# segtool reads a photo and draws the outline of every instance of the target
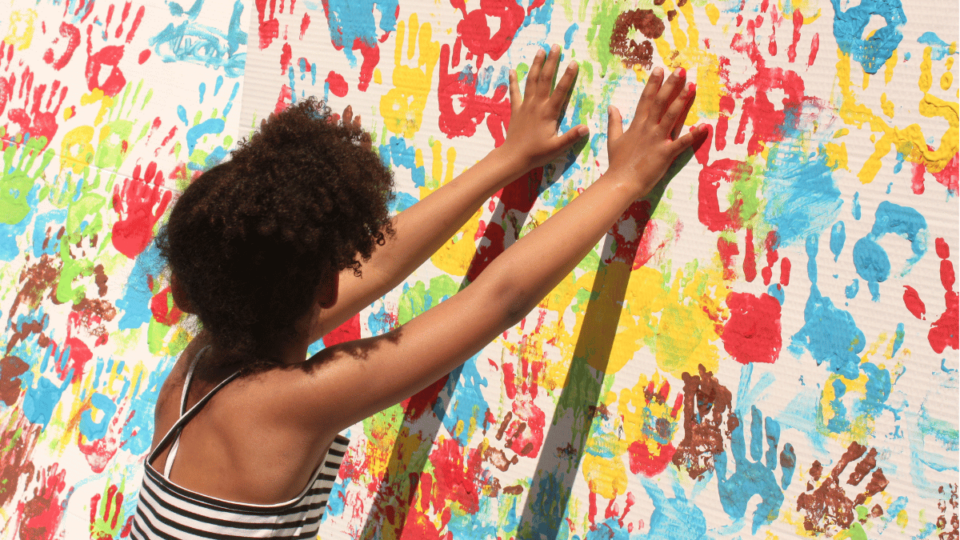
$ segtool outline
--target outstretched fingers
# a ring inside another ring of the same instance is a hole
[[[527,74],[524,92],[524,96],[531,96],[536,92],[543,67],[545,54],[543,49],[538,48],[538,50]]]
[[[670,144],[670,153],[674,159],[688,149],[696,145],[706,137],[707,133],[707,128],[701,124],[690,128],[689,132],[674,140]]]
[[[512,115],[515,114],[522,101],[516,70],[511,69],[509,73],[509,95]]]
[[[558,82],[551,96],[552,101],[558,112],[566,100],[571,90],[578,73],[578,64],[572,60],[565,70],[561,78]]]
[[[553,82],[557,71],[560,59],[560,47],[556,45],[552,46],[549,54],[544,64],[543,69],[540,74],[540,79],[537,91],[539,96],[544,98],[549,97],[553,86]]]
[[[646,112],[649,118],[660,124],[664,114],[683,89],[686,81],[686,70],[683,68],[679,68],[672,73],[663,83]],[[672,131],[672,124],[667,132]]]
[[[675,124],[670,136],[674,140],[679,137],[696,97],[696,83],[689,83],[685,91],[686,95],[686,103],[684,108]]]
[[[691,83],[685,86],[670,104],[659,123],[660,130],[672,138],[676,137],[682,127],[695,95],[696,85]]]
[[[651,107],[661,87],[663,80],[663,68],[657,67],[651,73],[638,101],[635,114],[635,118],[645,118]]]

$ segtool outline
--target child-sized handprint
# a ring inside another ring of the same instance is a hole
[[[106,95],[112,97],[117,95],[126,84],[126,80],[119,66],[124,54],[125,46],[131,42],[143,18],[145,11],[145,6],[140,6],[129,26],[129,30],[121,43],[103,46],[97,52],[93,52],[93,34],[95,27],[104,43],[121,39],[128,18],[131,10],[131,1],[124,4],[120,20],[115,29],[111,31],[111,21],[114,15],[115,6],[111,4],[108,9],[105,22],[101,29],[99,20],[88,25],[87,30],[87,61],[85,71],[85,75],[90,92],[98,88]],[[106,76],[100,72],[105,68],[109,68],[110,72]]]
[[[484,56],[488,55],[494,60],[498,60],[510,47],[517,32],[524,23],[524,8],[515,0],[484,0],[477,9],[468,13],[465,0],[450,0],[451,7],[461,10],[464,18],[457,24],[458,39],[476,59],[478,69],[483,65]],[[496,31],[492,33],[489,23],[497,19]],[[531,2],[530,11],[534,9],[535,2]]]
[[[507,80],[503,69],[495,82],[490,82],[493,77],[493,69],[490,65],[483,71],[474,73],[471,66],[466,66],[460,71],[452,70],[460,64],[460,51],[458,46],[453,49],[452,57],[450,45],[442,45],[440,55],[440,68],[438,86],[439,112],[439,128],[449,139],[460,136],[471,137],[476,131],[476,126],[485,120],[489,131],[497,147],[504,142],[511,112]],[[490,86],[494,86],[493,96],[489,97],[477,94]],[[454,99],[459,100],[459,107],[454,106]]]
[[[941,283],[944,289],[945,310],[936,321],[932,322],[928,335],[928,340],[933,350],[938,354],[942,354],[945,349],[949,347],[955,350],[960,346],[960,336],[958,336],[958,325],[960,306],[960,295],[954,288],[956,281],[956,275],[954,265],[950,258],[950,246],[944,238],[936,238],[936,252],[941,259],[940,268]],[[915,289],[909,286],[904,286],[903,300],[909,311],[918,319],[925,320],[926,306]]]
[[[730,436],[730,427],[723,428],[731,409],[732,393],[719,382],[716,377],[701,364],[699,368],[699,375],[683,374],[684,388],[683,422],[684,436],[672,459],[674,465],[687,471],[691,478],[700,479],[706,472],[714,470],[715,457],[724,451],[724,430]]]
[[[440,46],[438,42],[431,40],[432,30],[430,23],[419,24],[417,14],[413,13],[409,20],[409,36],[406,57],[411,61],[419,44],[419,53],[415,65],[409,66],[402,64],[402,54],[407,28],[403,20],[398,23],[395,51],[395,65],[393,73],[393,88],[382,97],[380,103],[380,113],[385,122],[385,128],[394,133],[410,139],[420,129],[428,95],[432,85],[432,76],[439,58]]]
[[[38,139],[29,141],[25,145],[10,144],[3,151],[3,169],[0,173],[0,224],[17,225],[30,214],[31,206],[28,197],[54,156],[54,150],[43,151],[43,142]],[[4,128],[0,127],[0,140],[6,136]]]
[[[59,37],[53,39],[51,46],[46,51],[43,56],[44,62],[52,66],[54,70],[59,71],[70,62],[81,40],[81,35],[79,29],[74,25],[64,21],[60,23],[59,32]],[[62,52],[55,53],[53,46],[58,44],[61,37],[65,38],[66,42],[62,48]]]
[[[720,500],[725,512],[732,518],[738,521],[744,518],[749,500],[758,494],[762,500],[757,506],[752,522],[752,533],[756,534],[760,526],[774,521],[779,515],[779,509],[784,500],[783,491],[788,488],[793,478],[796,465],[796,457],[792,444],[786,443],[778,458],[777,450],[779,446],[780,434],[780,424],[768,416],[765,421],[757,407],[753,405],[752,409],[750,459],[747,458],[743,424],[734,412],[737,424],[732,433],[730,442],[736,470],[733,474],[727,475],[728,461],[725,452],[717,457],[716,466],[719,483]],[[762,460],[764,437],[769,445],[765,455],[765,464]],[[775,473],[778,461],[781,469],[781,480],[777,481]]]
[[[11,109],[8,113],[8,118],[20,127],[20,133],[27,134],[32,138],[43,139],[45,146],[52,140],[58,129],[57,117],[68,90],[66,86],[61,86],[60,81],[54,81],[50,88],[50,93],[45,96],[47,89],[47,84],[40,84],[33,88],[33,76],[28,67],[21,81],[20,93],[23,97],[23,102],[21,107]]]
[[[958,513],[958,484],[952,483],[947,486],[940,486],[938,490],[940,494],[941,499],[938,503],[938,508],[941,514],[938,518],[936,523],[938,528],[941,532],[939,538],[942,540],[960,540],[960,513]]]
[[[146,168],[145,176],[141,179],[141,164],[136,166],[133,173],[133,178],[124,180],[123,187],[114,186],[113,197],[114,210],[122,217],[114,225],[112,231],[113,244],[118,251],[133,259],[145,249],[153,235],[153,228],[166,209],[172,197],[172,192],[163,188],[164,179],[163,174],[157,170],[156,163],[151,162]]]
[[[36,484],[30,499],[17,505],[18,518],[11,523],[19,523],[19,528],[15,537],[26,539],[41,538],[53,538],[59,526],[64,514],[61,505],[61,497],[66,487],[65,477],[67,471],[60,468],[58,464],[54,464],[49,467],[41,470],[33,477]]]
[[[106,497],[102,497],[102,494],[95,494],[90,500],[90,539],[95,540],[111,540],[121,535],[121,529],[128,533],[131,522],[128,518],[126,528],[124,524],[122,507],[124,498],[123,492],[119,490],[117,485],[111,483],[107,488]]]
[[[688,540],[696,540],[705,537],[707,526],[703,513],[693,501],[688,500],[684,488],[674,478],[673,485],[674,497],[668,498],[662,489],[649,479],[641,478],[641,482],[645,490],[652,500],[654,505],[654,510],[650,518],[650,530],[647,535],[639,537],[645,540],[669,540],[681,538]]]
[[[810,469],[811,481],[807,482],[806,491],[797,498],[797,509],[805,512],[804,528],[808,531],[833,535],[840,531],[848,529],[857,518],[856,506],[864,504],[867,499],[884,490],[889,483],[876,462],[877,451],[874,447],[869,450],[864,446],[853,441],[827,477],[822,479],[823,467],[819,461],[815,461]],[[842,485],[840,477],[849,463],[859,461],[845,483],[860,491],[852,499]],[[864,479],[872,471],[870,479],[866,485],[861,487]],[[814,482],[821,482],[815,489]]]
[[[642,474],[649,477],[662,473],[670,462],[676,450],[672,443],[672,439],[678,428],[678,417],[684,395],[678,394],[671,404],[669,400],[670,388],[668,381],[663,381],[657,390],[658,375],[651,379],[648,384],[645,376],[641,376],[636,386],[622,390],[619,398],[618,411],[623,419],[623,429],[625,438],[630,444],[628,448],[630,470],[635,474]]]

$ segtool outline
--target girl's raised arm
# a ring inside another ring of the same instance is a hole
[[[654,70],[636,108],[636,115],[625,132],[619,112],[611,106],[608,133],[609,171],[557,214],[526,235],[492,263],[475,282],[455,296],[388,334],[327,348],[305,365],[311,376],[290,376],[287,409],[297,411],[290,420],[325,431],[344,428],[421,390],[470,357],[505,330],[518,322],[588,253],[633,201],[650,193],[677,156],[705,135],[704,129],[694,129],[684,136],[677,137],[695,93],[694,85],[685,85],[685,71],[679,70],[664,81],[661,69]],[[544,97],[552,99],[559,91],[551,92],[553,74],[549,60],[543,69],[531,69],[522,103],[515,78],[511,80],[511,95],[515,111],[540,108]],[[516,115],[508,135],[521,134],[529,139],[544,135],[537,122],[523,123],[518,120],[538,116]],[[516,155],[503,156],[504,166],[516,171],[531,164]]]
[[[357,277],[350,268],[341,273],[336,305],[322,311],[311,329],[311,342],[318,339],[397,286],[457,232],[485,201],[510,182],[529,170],[545,164],[566,150],[587,132],[586,126],[578,126],[561,135],[556,134],[557,123],[564,102],[576,78],[578,66],[572,61],[551,93],[549,88],[535,99],[526,99],[522,104],[517,94],[516,73],[511,71],[511,125],[505,142],[469,169],[416,204],[397,215],[392,221],[395,234],[362,265],[362,277]],[[549,74],[552,80],[560,60],[560,47],[554,47],[548,56],[540,49],[530,70],[531,77],[537,73]],[[344,112],[344,122],[350,122],[352,112]]]

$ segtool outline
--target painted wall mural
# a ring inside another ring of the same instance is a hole
[[[656,194],[631,206],[596,249],[529,316],[451,374],[405,402],[357,424],[319,537],[432,539],[897,538],[958,539],[958,426],[958,159],[957,4],[928,0],[326,0],[0,0],[0,347],[0,538],[127,538],[160,386],[195,329],[176,307],[152,238],[180,191],[271,112],[312,94],[324,98],[335,111],[352,104],[399,182],[395,211],[411,206],[503,142],[510,115],[506,73],[515,67],[522,77],[537,50],[557,42],[582,69],[559,128],[589,124],[590,140],[562,159],[518,179],[483,206],[471,222],[401,286],[311,348],[388,331],[467,287],[499,253],[570,201],[605,170],[606,105],[630,111],[653,67],[686,68],[700,90],[690,121],[710,124],[710,139]]]

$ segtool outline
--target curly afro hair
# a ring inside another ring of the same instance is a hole
[[[369,146],[369,136],[361,128],[335,121],[326,105],[311,98],[263,121],[259,131],[233,151],[231,159],[204,172],[181,195],[155,241],[192,309],[226,358],[241,358],[245,370],[277,365],[276,345],[296,335],[296,325],[315,304],[322,281],[349,267],[359,275],[361,266],[393,231],[387,207],[393,196],[393,176]]]

